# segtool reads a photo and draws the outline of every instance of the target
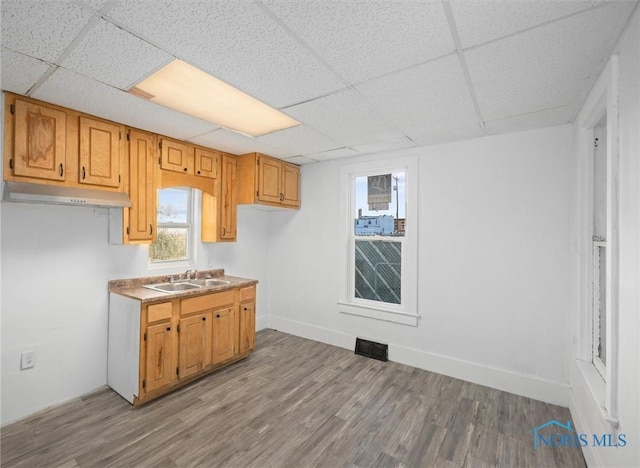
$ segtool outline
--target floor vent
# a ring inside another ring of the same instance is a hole
[[[356,354],[375,359],[382,361],[388,361],[388,345],[366,340],[360,338],[356,338],[355,353]]]

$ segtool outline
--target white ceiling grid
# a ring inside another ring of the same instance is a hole
[[[606,61],[637,1],[569,0],[564,1],[464,0],[423,1],[407,0],[286,0],[242,1],[160,0],[2,0],[1,59],[1,88],[169,136],[184,139],[237,154],[258,151],[301,164],[547,126],[570,122]],[[185,60],[300,121],[301,125],[254,139],[129,95],[127,89],[176,57]]]

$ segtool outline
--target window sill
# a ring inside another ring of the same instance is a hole
[[[338,311],[343,314],[363,317],[383,321],[395,323],[410,326],[417,327],[420,316],[416,314],[391,310],[379,307],[369,307],[346,302],[338,302]]]

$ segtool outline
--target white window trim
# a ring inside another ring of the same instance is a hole
[[[619,191],[618,178],[619,174],[618,121],[618,56],[612,56],[587,98],[576,120],[578,153],[580,158],[580,179],[581,221],[579,226],[581,266],[580,271],[580,287],[579,332],[577,343],[576,356],[585,379],[595,399],[603,410],[603,417],[609,424],[616,425],[618,416],[618,333],[619,275]],[[593,302],[594,294],[593,233],[593,191],[594,129],[606,112],[607,118],[607,209],[606,232],[607,247],[606,270],[606,348],[607,364],[604,368],[604,378],[594,363]],[[595,383],[599,377],[601,382]]]
[[[156,229],[167,227],[189,227],[188,243],[187,248],[187,259],[169,261],[153,262],[149,260],[149,253],[147,256],[148,269],[153,270],[185,268],[191,268],[195,266],[196,252],[196,247],[197,243],[196,234],[199,230],[196,224],[197,217],[195,215],[198,211],[200,197],[197,196],[197,191],[189,187],[165,187],[176,189],[188,189],[188,202],[190,209],[187,214],[187,223],[157,223]]]
[[[343,281],[339,281],[338,312],[345,314],[413,326],[417,326],[419,318],[417,305],[418,273],[418,206],[418,160],[416,156],[404,156],[396,158],[345,164],[340,167],[340,179],[339,192],[341,203],[339,209],[339,217],[341,221],[340,238],[341,252],[345,253],[341,263]],[[404,171],[406,175],[406,181],[407,229],[404,237],[389,239],[379,236],[367,236],[367,240],[390,240],[402,242],[403,259],[401,279],[402,305],[397,305],[357,298],[354,294],[354,245],[352,241],[355,215],[355,194],[353,188],[355,177],[377,173],[390,173]]]

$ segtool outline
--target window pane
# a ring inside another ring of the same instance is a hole
[[[167,261],[188,260],[188,254],[187,244],[188,234],[188,228],[158,228],[157,236],[157,240],[155,244],[151,244],[149,250],[149,261],[154,262]]]
[[[354,235],[359,236],[366,235],[403,236],[405,232],[406,202],[406,175],[404,171],[384,174],[355,177],[355,212]]]
[[[597,355],[605,366],[606,364],[606,282],[606,247],[600,245],[597,250],[598,254],[598,258],[596,260],[598,263],[598,282],[599,290],[597,294],[598,301],[597,305],[598,309],[596,312],[598,316],[598,332]]]
[[[158,206],[157,211],[159,224],[175,223],[186,224],[188,221],[189,189],[163,189],[158,191]]]
[[[365,299],[395,304],[401,304],[401,252],[402,246],[401,242],[355,240],[355,297]]]

